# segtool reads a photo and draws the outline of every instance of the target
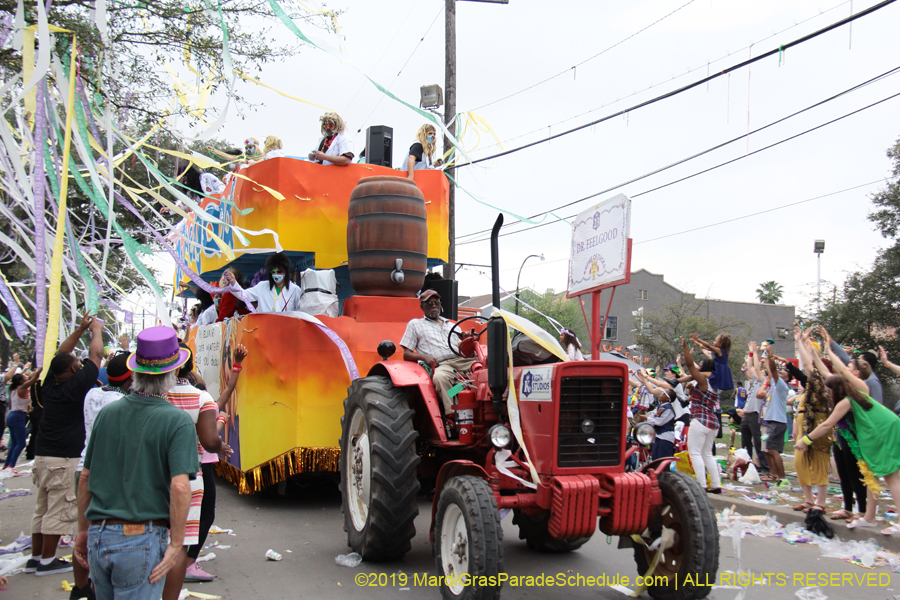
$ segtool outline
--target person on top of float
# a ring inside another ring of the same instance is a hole
[[[345,123],[337,113],[327,112],[320,118],[322,135],[317,143],[317,150],[310,152],[308,156],[309,160],[325,165],[332,165],[345,166],[351,164],[354,157],[352,140],[344,133]]]
[[[283,149],[283,143],[281,139],[273,135],[271,135],[266,137],[262,155],[256,159],[250,161],[250,164],[255,164],[271,158],[285,157],[286,155]]]
[[[242,301],[246,303],[254,303],[257,313],[272,313],[300,311],[300,300],[301,292],[300,287],[290,281],[291,264],[289,258],[283,253],[277,253],[269,256],[264,267],[268,278],[249,289],[240,291]],[[224,275],[229,285],[235,285],[234,274],[227,270]]]
[[[407,165],[408,179],[414,180],[414,171],[425,169],[434,169],[434,159],[436,132],[434,125],[430,124],[424,124],[418,130],[416,136],[417,141],[412,144],[409,150],[409,155]]]
[[[211,146],[206,146],[207,150],[226,160],[235,161],[243,158],[247,160],[258,159],[261,155],[260,145],[258,140],[253,137],[248,137],[244,142],[244,149],[242,154],[237,148],[228,152],[223,152]]]

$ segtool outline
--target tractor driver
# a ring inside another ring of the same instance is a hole
[[[446,416],[451,417],[455,412],[453,402],[447,391],[459,381],[459,374],[469,370],[476,359],[459,357],[448,345],[448,338],[454,323],[440,316],[441,310],[441,297],[435,290],[425,290],[419,297],[424,318],[410,320],[400,343],[405,361],[424,361],[433,371],[432,377],[436,388],[440,394]],[[465,333],[461,333],[460,340],[469,336]]]

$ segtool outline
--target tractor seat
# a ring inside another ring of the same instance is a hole
[[[523,333],[517,332],[511,343],[513,360],[513,366],[520,366],[541,365],[562,362],[559,358],[535,342]]]

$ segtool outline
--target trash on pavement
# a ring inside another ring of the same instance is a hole
[[[340,555],[335,558],[335,562],[339,565],[353,568],[359,565],[362,561],[362,557],[357,553],[353,552],[345,555]]]
[[[275,561],[281,561],[283,557],[278,553],[271,549],[266,551],[265,556],[268,560]]]

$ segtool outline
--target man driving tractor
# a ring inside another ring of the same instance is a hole
[[[455,412],[454,405],[448,391],[460,380],[458,375],[469,370],[476,359],[460,357],[457,353],[458,347],[451,348],[449,340],[450,332],[454,325],[452,321],[441,317],[441,296],[434,290],[423,291],[419,298],[424,318],[412,320],[408,323],[400,344],[403,349],[403,360],[414,362],[422,361],[428,365],[432,371],[432,379],[441,397],[446,417],[451,417]],[[470,335],[463,333],[458,335],[460,339],[464,339]]]

